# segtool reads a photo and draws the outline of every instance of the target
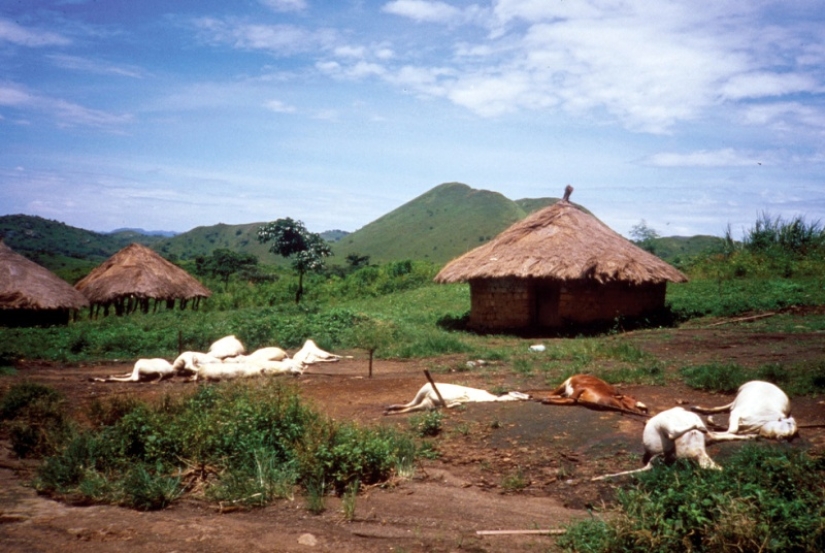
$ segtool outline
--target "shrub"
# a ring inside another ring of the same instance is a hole
[[[692,388],[715,392],[726,393],[734,392],[750,378],[747,372],[743,367],[735,363],[713,363],[697,366],[684,367],[679,370],[686,384]]]
[[[192,467],[211,467],[220,477],[205,488],[206,497],[242,505],[263,505],[277,498],[291,496],[296,485],[311,493],[320,489],[342,493],[355,481],[370,485],[387,479],[394,474],[409,470],[419,450],[410,437],[392,429],[367,429],[326,419],[300,401],[294,390],[278,382],[251,385],[246,383],[200,387],[195,394],[179,402],[163,401],[156,405],[119,402],[94,406],[94,429],[75,433],[65,446],[41,465],[35,483],[38,490],[84,502],[107,501],[143,510],[163,508],[182,494],[181,474],[193,474]]]
[[[729,458],[724,471],[706,471],[682,461],[671,467],[660,465],[640,476],[637,484],[616,494],[621,511],[609,521],[592,520],[571,527],[557,542],[566,551],[621,552],[675,551],[715,552],[752,551],[781,552],[789,551],[808,552],[822,551],[825,546],[825,495],[821,482],[825,474],[825,457],[812,457],[803,451],[781,446],[771,447],[749,444]]]
[[[58,449],[71,432],[71,425],[66,412],[65,398],[58,391],[36,383],[24,382],[13,386],[5,393],[0,401],[0,420],[8,429],[13,450],[18,457],[37,457],[51,454]]]
[[[423,437],[432,436],[436,436],[442,431],[444,414],[437,410],[433,410],[425,413],[413,416],[409,420],[410,427],[419,435]]]

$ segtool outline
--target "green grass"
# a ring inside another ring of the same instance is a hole
[[[733,393],[743,384],[751,380],[762,380],[774,383],[791,396],[825,394],[825,359],[813,359],[788,364],[774,363],[765,364],[755,368],[747,368],[735,363],[711,363],[680,368],[679,373],[684,382],[692,388],[719,393]]]
[[[41,452],[47,455],[38,470],[34,485],[39,492],[81,503],[114,503],[141,510],[162,509],[191,489],[214,501],[244,506],[260,506],[302,490],[311,498],[317,492],[342,494],[356,483],[370,485],[383,482],[395,474],[409,474],[420,448],[410,435],[391,428],[366,428],[350,423],[333,422],[301,401],[292,388],[278,382],[205,386],[181,400],[166,399],[154,405],[133,401],[98,402],[88,413],[92,428],[48,429],[50,449]],[[33,410],[54,393],[45,388],[34,389],[20,385],[5,393],[2,404],[12,420],[24,420],[31,426],[39,427],[52,415]]]
[[[636,485],[618,492],[618,512],[606,519],[596,518],[570,526],[566,535],[560,537],[557,543],[564,551],[611,552],[623,553],[661,551],[727,552],[750,551],[781,552],[819,552],[825,550],[825,490],[821,483],[825,475],[825,458],[779,445],[748,444],[729,457],[723,471],[702,470],[686,462],[680,462],[671,467],[661,465],[639,476]]]

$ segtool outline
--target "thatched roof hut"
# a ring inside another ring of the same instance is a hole
[[[489,242],[448,263],[435,277],[436,283],[470,282],[472,303],[469,326],[480,329],[558,327],[573,323],[589,323],[612,320],[620,316],[637,316],[663,308],[666,282],[685,282],[687,278],[682,273],[650,253],[641,249],[568,201],[570,188],[564,199],[531,215],[510,227]]]
[[[86,298],[65,281],[45,268],[15,252],[0,240],[0,324],[7,326],[17,326],[66,324],[72,312],[89,305]]]
[[[181,268],[168,261],[149,248],[134,242],[118,252],[92,271],[75,286],[89,301],[95,308],[104,307],[104,314],[108,314],[108,308],[113,305],[118,315],[131,312],[140,307],[144,312],[148,312],[150,300],[155,300],[155,310],[159,302],[165,302],[168,308],[172,308],[177,300],[181,309],[185,308],[188,302],[193,301],[193,308],[197,308],[200,299],[210,297],[212,292]]]

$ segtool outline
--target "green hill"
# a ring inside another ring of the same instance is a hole
[[[329,261],[333,264],[343,265],[348,254],[368,255],[373,264],[407,259],[428,260],[440,265],[489,240],[526,215],[556,202],[558,198],[539,198],[511,200],[496,192],[474,189],[462,183],[445,183],[434,188],[352,233],[334,229],[320,234],[331,243],[335,256]],[[55,272],[70,282],[74,282],[95,266],[130,243],[137,242],[151,247],[170,260],[189,260],[201,255],[209,255],[218,247],[255,255],[265,264],[284,264],[283,259],[268,252],[269,245],[258,243],[257,230],[263,223],[203,226],[171,237],[132,229],[105,234],[72,227],[60,222],[24,215],[0,216],[0,235],[11,248]],[[722,238],[707,236],[657,238],[654,242],[655,253],[667,261],[682,261],[717,244]]]
[[[334,244],[335,262],[340,263],[349,254],[369,255],[372,262],[381,263],[389,261],[408,259],[429,260],[439,265],[487,241],[534,210],[554,203],[557,199],[520,200],[515,202],[498,193],[484,190],[477,190],[460,183],[445,183],[434,188],[351,234]]]
[[[693,257],[699,254],[710,251],[720,249],[724,241],[721,237],[702,235],[688,237],[678,236],[656,238],[651,241],[653,249],[653,253],[664,260],[677,265],[688,261]]]
[[[64,223],[35,216],[19,214],[0,216],[0,235],[6,244],[16,252],[51,270],[72,284],[94,267],[128,244],[138,242],[151,247],[160,237],[140,234],[129,231],[107,234],[95,232],[70,226]]]
[[[173,259],[192,259],[201,255],[209,255],[216,249],[222,248],[234,251],[254,254],[265,263],[273,263],[276,257],[268,253],[268,245],[263,245],[258,242],[257,235],[257,229],[264,223],[252,223],[237,225],[229,225],[221,223],[216,225],[197,227],[187,232],[179,234],[173,237],[160,240],[153,248],[165,257]]]

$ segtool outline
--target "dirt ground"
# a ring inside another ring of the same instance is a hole
[[[39,496],[27,485],[32,465],[14,458],[7,441],[0,441],[0,542],[2,551],[166,552],[281,551],[487,551],[491,552],[555,550],[555,537],[543,535],[477,535],[477,531],[551,529],[588,516],[602,516],[622,481],[590,482],[592,476],[641,466],[643,418],[573,406],[549,406],[534,402],[472,404],[445,412],[444,431],[436,440],[439,459],[421,462],[412,478],[365,490],[357,499],[355,520],[345,521],[339,498],[329,497],[324,514],[310,515],[302,498],[280,501],[264,509],[223,512],[215,504],[184,498],[161,512],[140,512],[112,506],[71,506]],[[516,379],[509,367],[493,363],[469,370],[448,371],[445,367],[460,368],[467,359],[455,357],[404,362],[376,360],[373,378],[367,378],[367,360],[356,352],[355,358],[312,367],[294,382],[317,408],[335,418],[368,424],[409,425],[409,415],[382,416],[384,405],[409,401],[424,382],[423,369],[431,369],[437,380],[488,389],[504,386],[513,389],[547,388],[537,377]],[[742,324],[715,328],[636,332],[621,336],[659,359],[670,371],[686,364],[725,361],[753,367],[772,362],[792,363],[802,359],[822,359],[825,349],[823,333],[765,334],[744,330]],[[62,390],[79,412],[95,398],[132,394],[148,399],[190,392],[195,384],[175,379],[156,384],[92,383],[88,377],[129,372],[132,363],[70,366],[24,361],[14,376],[0,377],[0,391],[22,380],[36,381]],[[655,412],[682,404],[724,404],[730,397],[697,392],[681,385],[669,386],[626,386],[622,390],[644,402]],[[824,397],[792,397],[794,415],[800,425],[825,423]],[[781,446],[825,451],[825,428],[801,429],[799,438]],[[724,458],[739,444],[713,444],[708,452],[724,466]]]

